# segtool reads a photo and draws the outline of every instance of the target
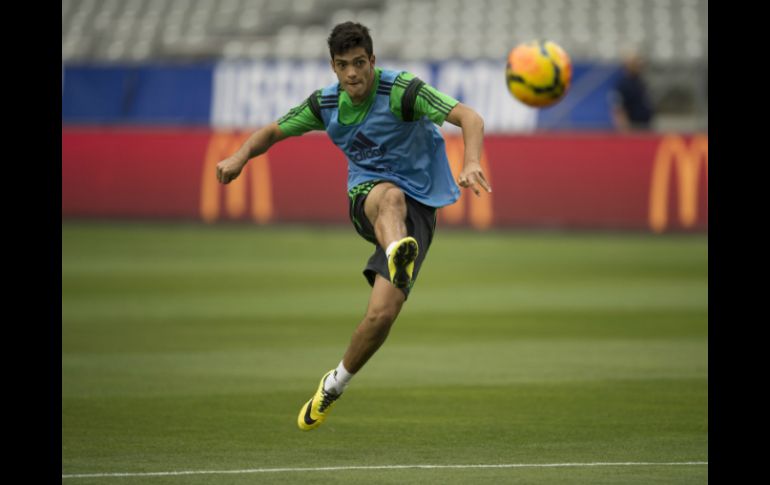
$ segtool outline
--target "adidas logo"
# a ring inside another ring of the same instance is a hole
[[[386,153],[385,146],[381,147],[361,133],[359,131],[356,135],[352,145],[354,152],[351,157],[351,161],[356,162],[371,158],[380,157]]]

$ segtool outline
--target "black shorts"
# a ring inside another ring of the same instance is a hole
[[[370,286],[374,285],[376,273],[389,280],[389,273],[388,264],[384,249],[378,244],[373,226],[365,215],[364,206],[366,198],[373,187],[382,181],[373,181],[361,184],[353,188],[349,193],[350,206],[349,211],[350,219],[359,235],[375,245],[375,251],[369,259],[363,273]],[[436,225],[436,209],[421,203],[404,193],[407,207],[406,227],[408,236],[414,237],[418,243],[419,249],[410,285],[402,290],[407,298],[413,286],[431,243]]]

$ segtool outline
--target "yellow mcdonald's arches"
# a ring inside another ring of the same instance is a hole
[[[200,205],[201,218],[209,224],[223,217],[235,219],[243,218],[248,209],[252,219],[258,223],[266,223],[273,219],[272,185],[267,154],[254,158],[248,163],[239,177],[226,186],[221,185],[216,178],[216,163],[236,152],[251,134],[227,132],[214,132],[210,138],[203,166]],[[220,205],[220,190],[225,190],[225,213],[223,214]],[[247,202],[247,194],[250,183],[251,205]]]
[[[707,177],[708,171],[708,137],[704,135],[696,135],[688,146],[683,138],[677,135],[668,135],[661,138],[653,164],[650,188],[649,209],[649,225],[653,231],[659,233],[665,230],[668,224],[668,197],[672,164],[676,170],[678,182],[678,213],[681,224],[687,228],[693,227],[697,220],[699,179],[701,160]]]
[[[439,210],[441,220],[449,224],[462,224],[466,219],[466,207],[468,207],[468,221],[473,228],[480,229],[486,229],[491,227],[493,221],[492,194],[482,191],[482,197],[477,197],[470,190],[461,188],[461,195],[457,202]],[[464,143],[461,136],[445,136],[446,151],[453,177],[456,181],[464,164]],[[492,185],[491,172],[486,152],[482,150],[481,165],[488,182]]]

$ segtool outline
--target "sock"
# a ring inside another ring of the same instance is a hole
[[[324,383],[324,390],[338,395],[342,393],[354,375],[347,371],[341,361],[335,370],[327,378]]]
[[[398,242],[399,241],[395,241],[391,243],[390,244],[386,249],[385,251],[386,253],[386,257],[389,259],[390,254],[392,251],[394,247]]]

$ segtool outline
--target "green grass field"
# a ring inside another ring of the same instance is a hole
[[[707,483],[708,464],[670,464],[708,461],[708,241],[706,235],[673,235],[512,232],[472,233],[440,228],[412,294],[386,343],[353,381],[324,426],[307,434],[296,429],[299,407],[312,395],[322,374],[338,364],[352,332],[363,314],[370,289],[360,273],[372,248],[349,227],[263,227],[223,225],[64,222],[62,230],[62,483],[72,484],[419,483],[577,483],[594,484]],[[611,463],[615,465],[487,468],[383,468],[394,465],[501,465]],[[384,467],[333,471],[265,470],[316,467]],[[142,472],[243,471],[186,475],[135,475]],[[94,478],[67,475],[108,474]]]

